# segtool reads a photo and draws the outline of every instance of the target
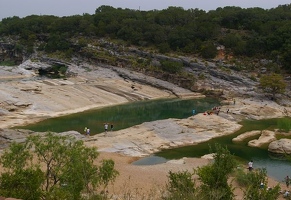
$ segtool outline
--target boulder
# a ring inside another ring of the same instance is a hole
[[[209,160],[213,160],[215,155],[214,153],[210,153],[212,154],[207,154],[201,157],[201,158]]]
[[[268,151],[272,152],[273,153],[281,154],[288,153],[286,154],[291,154],[291,139],[287,139],[285,138],[283,139],[282,139],[274,141],[269,144]]]
[[[276,132],[265,130],[263,130],[261,136],[260,135],[259,139],[252,140],[248,142],[248,146],[255,147],[261,147],[266,144],[270,144],[268,143],[272,142],[276,140],[275,133]]]
[[[242,142],[246,139],[250,137],[257,136],[255,135],[259,135],[263,132],[256,130],[257,131],[252,131],[241,134],[231,140],[234,142]]]

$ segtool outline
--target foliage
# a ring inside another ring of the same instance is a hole
[[[4,194],[10,195],[17,194],[19,198],[30,199],[25,193],[35,194],[34,199],[38,199],[42,198],[49,199],[80,199],[82,193],[92,194],[93,190],[103,185],[105,188],[109,182],[114,180],[118,173],[114,168],[114,162],[111,160],[104,160],[99,167],[93,163],[99,155],[95,148],[91,148],[85,147],[82,141],[79,141],[72,137],[66,136],[61,136],[51,133],[47,133],[43,138],[39,135],[29,136],[26,142],[22,144],[13,143],[9,149],[1,156],[1,163],[7,172],[1,174],[0,189],[1,195]],[[7,187],[15,185],[18,187]],[[28,174],[31,176],[29,179]],[[19,183],[21,179],[21,185]]]
[[[234,158],[230,153],[226,147],[224,148],[217,144],[216,143],[214,151],[215,152],[214,156],[214,160],[213,164],[198,168],[197,175],[198,173],[199,178],[202,183],[200,187],[201,189],[201,195],[205,197],[205,199],[219,199],[221,200],[225,199],[230,200],[228,199],[233,199],[233,192],[231,187],[227,182],[231,172],[232,172],[236,165]]]
[[[39,165],[34,165],[30,167],[26,166],[32,162],[32,157],[28,150],[26,145],[21,145],[14,143],[12,143],[9,149],[3,154],[1,158],[1,162],[2,166],[7,170],[1,174],[0,185],[0,194],[3,196],[11,196],[16,198],[29,199],[33,200],[36,199],[40,199],[42,193],[41,189],[41,185],[44,180],[44,172],[41,171]]]
[[[282,94],[285,92],[286,84],[282,76],[279,74],[272,73],[272,74],[261,76],[260,81],[260,86],[266,93],[270,93],[274,99],[276,94]]]
[[[170,171],[168,176],[169,182],[167,185],[167,191],[171,194],[165,198],[163,198],[169,200],[174,199],[195,199],[195,184],[192,178],[192,176],[193,174],[187,171],[174,173]]]
[[[202,45],[201,50],[201,56],[206,59],[214,58],[216,56],[217,52],[215,45],[214,45],[210,43],[205,43],[207,44]]]
[[[173,173],[175,172],[169,172],[169,182],[167,186],[167,190],[169,193],[169,195],[163,199],[169,200],[176,199],[185,199],[189,200],[194,199],[206,200],[210,199],[215,200],[230,200],[234,198],[233,190],[227,181],[231,173],[236,165],[236,163],[233,157],[230,153],[227,148],[224,148],[217,144],[216,143],[214,151],[214,163],[199,168],[196,172],[199,177],[201,184],[199,187],[195,187],[195,183],[192,177],[194,173],[187,172],[189,171]]]
[[[161,62],[161,69],[166,72],[173,73],[178,73],[182,70],[183,66],[183,64],[179,62],[175,62],[166,60],[162,61]]]
[[[207,12],[197,9],[186,9],[171,6],[166,9],[160,10],[143,11],[137,10],[116,8],[109,6],[102,6],[98,7],[93,15],[85,14],[81,16],[77,15],[65,17],[47,16],[40,16],[34,15],[21,18],[15,16],[2,19],[0,26],[0,35],[5,36],[17,36],[19,39],[19,44],[25,46],[25,49],[32,52],[35,44],[44,43],[41,48],[50,53],[57,51],[66,51],[71,48],[72,50],[67,53],[69,57],[70,52],[76,52],[85,47],[89,41],[88,38],[101,37],[123,40],[129,45],[137,45],[145,47],[153,47],[163,53],[174,51],[201,55],[205,58],[213,58],[216,54],[216,45],[225,45],[227,54],[239,56],[250,56],[256,58],[264,57],[277,63],[281,63],[286,70],[290,70],[290,66],[291,62],[290,55],[291,38],[290,34],[291,20],[290,10],[291,4],[286,4],[271,9],[253,8],[244,8],[228,6]]]
[[[254,171],[245,173],[243,170],[239,171],[237,178],[238,182],[240,185],[245,187],[246,188],[244,192],[244,199],[247,200],[254,200],[252,199],[261,200],[273,200],[278,199],[280,192],[279,194],[280,189],[279,184],[272,188],[271,189],[266,186],[268,185],[267,174],[266,169],[259,169]]]
[[[0,66],[15,66],[16,64],[12,61],[1,61],[0,64]]]

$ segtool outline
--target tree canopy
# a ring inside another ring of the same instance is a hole
[[[81,194],[93,195],[97,188],[107,186],[109,182],[114,180],[118,173],[114,168],[114,162],[111,160],[103,160],[98,167],[95,163],[98,153],[95,148],[89,148],[84,146],[83,142],[72,137],[59,135],[51,133],[47,133],[43,138],[39,135],[29,136],[25,143],[13,143],[4,153],[1,157],[1,163],[5,170],[1,175],[0,182],[0,195],[5,196],[11,196],[16,198],[36,200],[39,199],[81,199]]]
[[[244,8],[229,6],[206,12],[207,11],[196,9],[184,9],[180,7],[168,7],[167,9],[159,10],[142,11],[138,10],[116,8],[109,6],[99,6],[93,15],[88,14],[65,17],[47,16],[40,16],[34,15],[22,18],[16,17],[4,18],[0,23],[0,36],[15,36],[19,37],[19,43],[30,49],[34,45],[41,44],[47,52],[62,51],[69,49],[76,50],[81,47],[74,43],[72,38],[81,37],[109,37],[113,39],[120,39],[125,41],[129,44],[142,46],[146,47],[150,46],[155,47],[163,52],[172,51],[176,51],[200,55],[206,58],[213,58],[216,54],[214,46],[225,45],[227,52],[231,52],[237,56],[249,56],[257,58],[263,58],[271,59],[282,64],[286,69],[290,70],[291,61],[290,56],[291,36],[290,32],[291,22],[291,16],[290,12],[291,4],[286,4],[267,10],[260,8]]]
[[[276,94],[282,94],[285,92],[286,84],[282,76],[279,74],[271,73],[273,74],[263,75],[260,79],[260,87],[267,93],[271,94],[273,99],[274,97],[275,99]]]

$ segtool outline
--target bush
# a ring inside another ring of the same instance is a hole
[[[161,69],[166,72],[173,73],[178,73],[182,70],[183,66],[183,64],[178,62],[168,61],[161,61]]]
[[[240,183],[246,184],[245,190],[244,193],[244,199],[247,200],[254,200],[252,199],[259,200],[274,200],[278,198],[280,189],[279,184],[272,188],[271,189],[267,187],[268,183],[267,177],[267,173],[266,169],[259,169],[254,171],[245,173],[243,172],[239,172],[241,173],[240,177],[238,181]]]

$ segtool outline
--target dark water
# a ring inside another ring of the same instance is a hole
[[[205,98],[203,99],[189,99],[185,100],[177,99],[166,99],[146,101],[134,102],[126,104],[98,109],[83,112],[66,116],[44,120],[38,123],[22,127],[15,127],[20,128],[29,129],[35,131],[46,132],[44,131],[62,132],[72,130],[82,133],[84,131],[84,127],[90,128],[92,134],[97,134],[104,131],[104,123],[114,124],[114,130],[118,130],[123,129],[146,122],[158,120],[162,119],[175,118],[181,119],[186,118],[192,115],[192,111],[194,108],[197,114],[220,104],[216,99]]]

